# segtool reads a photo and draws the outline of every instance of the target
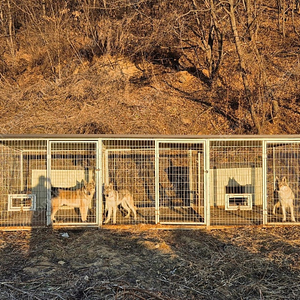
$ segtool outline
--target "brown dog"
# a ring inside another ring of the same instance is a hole
[[[52,207],[51,220],[55,222],[55,214],[62,206],[66,206],[75,208],[79,208],[81,216],[81,220],[85,223],[87,219],[88,209],[91,208],[91,202],[93,198],[95,191],[95,182],[93,181],[88,184],[85,180],[83,187],[79,189],[73,191],[69,190],[58,189],[58,196],[54,197],[51,202]]]
[[[122,206],[127,212],[127,214],[125,218],[129,218],[130,214],[131,210],[132,211],[134,215],[134,219],[136,220],[136,208],[134,204],[133,198],[131,194],[128,190],[123,190],[117,191],[113,189],[113,185],[111,182],[110,184],[105,186],[104,188],[105,204],[105,212],[108,212],[107,217],[104,223],[108,223],[111,218],[112,213],[113,215],[113,224],[116,224],[116,215],[118,207],[118,205],[122,205]]]

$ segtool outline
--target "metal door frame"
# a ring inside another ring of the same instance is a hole
[[[155,147],[155,190],[155,223],[166,224],[174,225],[175,223],[169,222],[160,222],[160,203],[159,186],[160,180],[159,176],[160,164],[159,159],[160,161],[160,145],[168,143],[176,144],[180,145],[181,144],[198,144],[202,145],[202,151],[203,167],[201,170],[201,162],[198,158],[198,172],[197,177],[198,182],[197,186],[199,190],[199,188],[202,183],[203,187],[203,199],[201,199],[203,202],[203,222],[175,222],[177,224],[186,225],[207,225],[207,207],[209,207],[206,200],[207,198],[207,184],[208,180],[207,175],[207,155],[209,151],[207,153],[207,146],[206,140],[188,140],[168,139],[160,139],[156,140]],[[203,174],[203,181],[201,184],[201,171]]]
[[[291,224],[295,225],[299,225],[300,223],[299,221],[293,222],[269,222],[268,219],[268,199],[267,178],[268,168],[267,164],[268,160],[267,153],[268,144],[279,144],[277,145],[284,144],[300,144],[300,141],[296,139],[287,140],[285,139],[279,139],[277,140],[271,139],[269,140],[264,140],[263,145],[263,198],[264,196],[263,203],[263,213],[264,211],[263,220],[263,224],[266,225],[281,225],[286,224],[291,225]]]
[[[100,180],[99,172],[100,170],[100,161],[101,153],[99,147],[99,139],[91,140],[80,140],[76,139],[62,140],[57,140],[53,139],[47,141],[47,226],[51,225],[54,226],[99,226],[100,222],[102,222],[102,218],[101,215],[102,209],[99,204],[100,202],[99,200],[101,192],[100,192],[99,188],[101,185],[99,184]],[[71,144],[69,143],[86,144],[95,144],[95,157],[96,161],[95,170],[95,184],[96,188],[95,192],[96,204],[95,210],[96,218],[95,222],[85,223],[62,223],[52,224],[51,217],[51,173],[52,167],[51,163],[52,149],[52,144]]]

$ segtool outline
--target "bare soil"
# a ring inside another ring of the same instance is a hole
[[[300,273],[299,255],[300,251],[300,229],[296,227],[267,228],[254,227],[211,230],[158,230],[141,225],[130,229],[83,229],[71,230],[37,229],[39,230],[0,233],[0,275],[0,299],[208,299],[299,299],[300,289],[299,281]]]

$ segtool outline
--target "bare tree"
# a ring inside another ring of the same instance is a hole
[[[14,23],[13,8],[11,2],[11,0],[1,0],[0,5],[0,18],[2,33],[6,40],[6,42],[12,57],[16,56],[15,55],[15,46],[14,35],[15,37]]]
[[[256,111],[255,101],[253,93],[250,86],[249,81],[248,71],[246,65],[244,50],[243,50],[237,27],[235,12],[235,8],[236,4],[234,0],[228,0],[228,9],[224,7],[229,16],[231,25],[232,32],[234,37],[234,41],[238,57],[241,74],[245,93],[245,98],[249,107],[250,112],[252,120],[257,131],[260,134],[262,130],[261,122],[258,115]]]
[[[200,75],[206,79],[211,85],[218,76],[218,74],[223,58],[224,37],[217,15],[214,0],[202,1],[191,0],[191,6],[190,10],[183,12],[178,18],[177,34],[182,46],[183,53],[189,61],[194,67],[195,74],[202,74]],[[190,54],[193,51],[194,55]]]
[[[279,32],[281,32],[283,37],[285,37],[286,33],[286,13],[287,15],[286,1],[284,0],[277,0],[277,4],[278,18],[278,28]]]
[[[270,114],[272,119],[276,116],[279,110],[278,100],[273,97],[272,91],[269,87],[268,81],[268,77],[266,73],[266,65],[263,57],[259,51],[257,47],[257,34],[259,26],[260,12],[262,11],[258,8],[258,4],[256,0],[244,0],[244,3],[247,21],[247,27],[251,43],[251,48],[256,58],[258,69],[258,80],[260,93],[259,97],[261,98],[261,104],[269,100],[271,101],[271,112]],[[264,116],[265,112],[263,111],[262,119],[263,117],[262,124],[264,121]],[[264,108],[261,109],[264,110]]]

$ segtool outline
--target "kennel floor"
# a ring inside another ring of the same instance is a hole
[[[163,206],[159,208],[159,223],[202,223],[204,222],[204,218],[203,214],[198,213],[191,207],[176,206],[170,207]],[[125,218],[126,214],[126,211],[122,209],[118,209],[117,214],[117,224],[122,224],[126,225],[133,224],[138,224],[142,223],[147,224],[155,224],[155,207],[154,206],[150,207],[137,207],[137,218],[138,219],[134,220],[131,214],[130,218]],[[106,224],[112,224],[112,217],[111,220]],[[104,221],[106,216],[103,216]]]
[[[230,225],[259,225],[263,223],[263,210],[262,206],[253,206],[252,210],[227,210],[226,211],[224,207],[211,207],[210,210],[210,219],[211,225],[219,225],[223,226]]]
[[[27,211],[23,212],[19,211],[14,212],[12,211],[5,211],[1,213],[0,218],[0,226],[3,227],[9,227],[36,226],[46,226],[47,222],[46,221],[46,213],[45,209],[40,211]]]
[[[23,212],[19,211],[15,212],[8,212],[6,211],[1,213],[0,218],[0,226],[3,227],[15,226],[20,227],[24,226],[43,227],[47,225],[47,214],[46,210],[42,210],[38,211],[29,211]],[[76,224],[80,223],[85,224],[94,223],[96,222],[96,218],[94,214],[88,214],[88,218],[86,223],[82,223],[79,212],[75,209],[65,209],[58,211],[55,217],[57,221],[53,224],[57,223],[61,224],[66,223],[72,223]]]
[[[222,207],[210,207],[210,213],[211,221],[210,225],[214,226],[241,225],[261,225],[263,222],[263,211],[262,206],[254,206],[251,211],[227,211]],[[40,211],[12,212],[4,211],[0,212],[0,227],[18,227],[29,226],[42,227],[46,226],[46,210]],[[204,216],[198,213],[190,207],[159,207],[159,223],[178,223],[182,224],[199,223],[205,223]],[[155,207],[138,207],[137,212],[137,220],[134,220],[132,216],[129,218],[125,218],[125,211],[118,210],[117,215],[117,224],[121,225],[146,224],[155,224]],[[88,217],[87,223],[83,223],[80,218],[80,215],[74,210],[63,210],[57,213],[56,218],[59,224],[67,223],[82,224],[92,224],[96,222],[96,218],[94,214],[90,214]],[[269,223],[285,224],[282,221],[283,216],[280,211],[274,216],[269,210],[267,219]],[[297,210],[295,208],[296,222],[300,221],[297,217]],[[290,216],[288,212],[287,217],[287,222],[290,222]],[[112,224],[112,221],[107,224]],[[204,211],[203,209],[199,211]]]

